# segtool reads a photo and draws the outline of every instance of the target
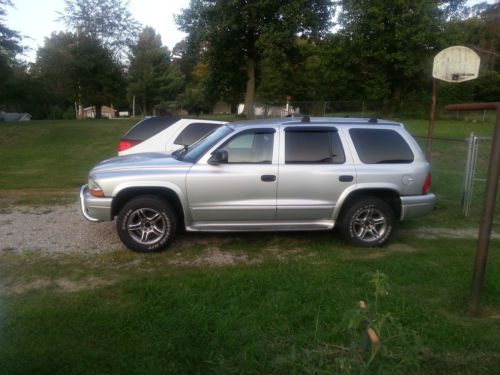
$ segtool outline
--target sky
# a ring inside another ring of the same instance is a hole
[[[50,36],[52,32],[66,30],[65,25],[61,22],[57,21],[58,13],[64,11],[64,0],[13,0],[14,7],[7,7],[6,23],[9,28],[19,32],[24,36],[23,44],[31,48],[25,54],[23,59],[34,62],[36,56],[36,52],[39,47],[43,46],[45,38]],[[129,9],[135,19],[145,26],[151,26],[161,35],[163,44],[168,46],[171,51],[175,44],[184,38],[185,34],[178,30],[174,21],[174,15],[179,13],[181,9],[189,7],[189,0],[130,0]]]
[[[36,52],[39,47],[43,46],[45,38],[50,36],[51,32],[65,30],[65,24],[57,21],[58,13],[64,11],[64,0],[13,0],[14,8],[8,6],[6,21],[8,27],[21,33],[24,38],[22,44],[30,48],[23,56],[25,60],[33,62],[36,57]],[[189,0],[130,0],[129,8],[134,18],[145,26],[151,26],[161,35],[163,44],[168,46],[170,50],[185,37],[185,34],[179,31],[174,21],[174,15],[179,13],[181,9],[189,7]],[[483,0],[468,0],[469,5],[481,2]],[[495,0],[488,0],[489,4]]]

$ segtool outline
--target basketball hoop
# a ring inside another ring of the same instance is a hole
[[[470,80],[476,79],[479,73],[480,57],[470,48],[462,46],[452,46],[441,51],[434,57],[432,74],[433,78],[433,83],[432,100],[428,132],[428,138],[426,154],[428,160],[430,161],[431,156],[432,140],[435,117],[437,98],[437,88],[436,79],[453,83],[458,83]]]

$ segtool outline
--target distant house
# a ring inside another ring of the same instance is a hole
[[[117,110],[107,106],[102,106],[101,109],[101,117],[104,118],[115,118],[117,115]],[[95,118],[96,114],[96,111],[94,106],[89,107],[83,108],[82,113],[80,118],[84,119],[89,118]]]
[[[222,101],[218,101],[214,106],[213,110],[213,114],[231,114],[231,106],[229,103]]]
[[[1,111],[0,112],[0,122],[5,122],[26,121],[30,121],[32,117],[30,114],[26,113],[9,113]]]

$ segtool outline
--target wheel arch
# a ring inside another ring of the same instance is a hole
[[[125,204],[135,197],[142,195],[152,195],[160,197],[164,199],[171,204],[178,219],[178,223],[186,223],[187,214],[186,214],[182,200],[176,192],[171,188],[160,186],[138,186],[134,187],[126,187],[119,191],[112,200],[111,209],[111,217],[113,218],[117,216]]]
[[[401,201],[399,192],[392,188],[360,188],[348,192],[343,199],[339,199],[340,203],[336,206],[333,219],[336,221],[342,217],[345,212],[354,202],[371,197],[378,198],[388,203],[392,210],[393,210],[395,219],[399,220],[401,216]]]

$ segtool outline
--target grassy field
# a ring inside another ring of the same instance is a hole
[[[433,216],[402,224],[391,245],[385,248],[367,250],[347,246],[333,233],[310,233],[227,235],[182,235],[169,252],[145,255],[124,251],[87,255],[41,255],[35,252],[0,251],[0,374],[173,373],[389,373],[498,374],[500,368],[500,240],[493,241],[484,293],[482,314],[478,319],[467,316],[467,303],[475,242],[471,240],[422,238],[415,235],[422,226],[459,228],[474,226],[478,218],[462,219],[459,214],[459,190],[463,146],[461,142],[436,141],[433,157],[433,188],[440,196],[440,202]],[[132,125],[131,120],[117,121],[34,121],[29,123],[0,125],[0,208],[18,204],[48,204],[75,201],[79,184],[84,183],[89,169],[98,161],[115,155],[118,138]],[[472,131],[482,135],[491,135],[492,125],[453,121],[438,121],[435,136],[463,139]],[[377,351],[364,350],[364,327],[367,318],[379,333],[383,346]],[[408,129],[417,136],[426,134],[427,121],[406,121]],[[359,300],[367,301],[368,311],[356,310]]]
[[[44,374],[91,373],[354,373],[499,373],[500,366],[500,259],[494,255],[490,261],[482,318],[468,318],[465,307],[470,276],[473,242],[460,240],[421,240],[397,238],[389,248],[374,250],[349,248],[326,232],[313,235],[299,234],[262,235],[230,235],[208,239],[219,255],[196,263],[207,252],[198,245],[151,256],[143,256],[125,251],[84,258],[73,256],[50,258],[29,254],[22,256],[4,253],[0,258],[1,277],[11,295],[0,301],[0,374],[34,373]],[[362,352],[363,334],[354,308],[359,300],[366,300],[383,344],[383,350],[369,363],[370,352]],[[389,278],[388,293],[379,293],[377,303],[372,282],[377,269]]]

